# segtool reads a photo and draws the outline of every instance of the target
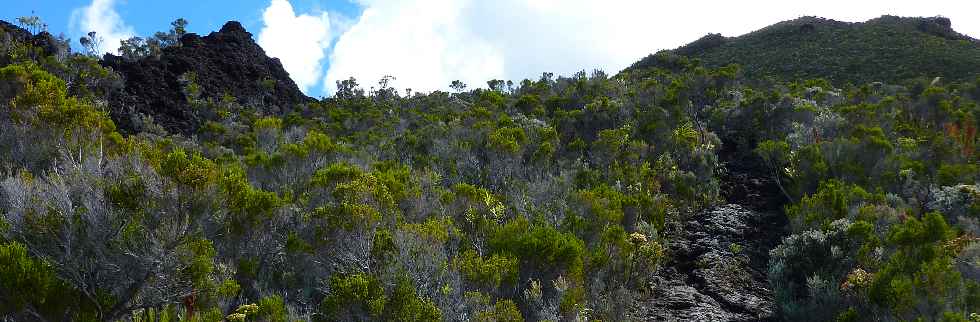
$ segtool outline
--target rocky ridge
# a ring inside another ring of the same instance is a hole
[[[108,54],[103,57],[102,64],[113,69],[121,75],[125,83],[122,93],[112,96],[110,103],[112,117],[123,131],[138,131],[141,121],[134,117],[140,114],[150,116],[155,122],[171,132],[190,134],[199,126],[201,121],[196,111],[192,108],[185,92],[185,87],[191,77],[198,88],[198,100],[220,101],[226,97],[232,97],[240,104],[264,109],[270,114],[281,114],[312,100],[301,92],[277,58],[270,58],[238,21],[229,21],[220,30],[203,37],[192,33],[182,35],[180,45],[164,48],[160,57],[148,57],[134,61]]]

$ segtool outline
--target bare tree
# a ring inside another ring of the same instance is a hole
[[[16,19],[18,23],[21,27],[26,29],[32,34],[37,34],[47,29],[47,24],[42,21],[39,16],[35,15],[32,11],[32,16],[23,16]]]
[[[10,225],[4,237],[23,243],[32,255],[52,264],[61,278],[76,289],[95,307],[100,319],[115,320],[139,309],[180,303],[181,299],[193,293],[193,282],[184,276],[194,260],[207,260],[209,242],[194,238],[204,213],[208,213],[207,201],[208,193],[185,191],[166,178],[160,176],[148,165],[137,157],[106,158],[101,155],[75,155],[63,150],[60,162],[46,176],[35,178],[23,175],[8,178],[2,182],[2,189],[8,201],[8,208],[2,216]],[[109,305],[102,299],[107,294],[117,301]]]
[[[86,36],[82,36],[79,40],[79,42],[82,46],[86,55],[91,56],[99,56],[103,43],[103,38],[94,31],[89,31]]]

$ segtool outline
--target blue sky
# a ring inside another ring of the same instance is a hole
[[[225,1],[203,0],[123,0],[116,2],[115,9],[139,35],[146,35],[169,28],[169,23],[177,18],[182,17],[190,21],[189,30],[193,32],[204,34],[217,30],[228,20],[238,20],[253,34],[260,30],[263,24],[262,12],[269,4],[269,0],[237,0]],[[32,11],[48,24],[51,31],[55,34],[62,32],[67,35],[77,33],[68,26],[74,9],[88,6],[92,0],[36,0],[30,1],[12,0],[5,4],[0,19],[13,22],[16,17],[29,15]],[[345,0],[290,0],[297,12],[306,12],[329,11],[341,13],[349,17],[357,17],[362,9],[355,3]]]
[[[169,23],[180,16],[190,21],[189,31],[207,35],[229,20],[240,20],[270,56],[279,58],[301,90],[314,97],[331,95],[338,80],[354,77],[367,88],[386,75],[395,76],[394,87],[419,92],[445,89],[455,79],[476,88],[491,79],[519,80],[538,77],[543,71],[564,75],[599,69],[613,74],[650,53],[680,46],[711,32],[735,37],[777,22],[811,15],[852,22],[863,21],[883,15],[950,17],[956,30],[980,39],[979,1],[959,0],[829,0],[815,1],[755,0],[726,1],[708,0],[661,1],[653,0],[180,0],[7,0],[0,12],[0,19],[12,21],[19,16],[30,15],[32,11],[48,23],[51,33],[64,33],[74,39],[93,29],[107,40],[103,50],[111,52],[118,47],[118,41],[135,35],[144,36],[169,28]]]

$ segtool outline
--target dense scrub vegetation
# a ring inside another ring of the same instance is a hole
[[[106,111],[106,93],[119,84],[118,76],[89,56],[64,52],[54,56],[8,36],[0,41],[0,236],[0,316],[13,320],[265,321],[436,320],[518,321],[625,320],[631,302],[644,295],[647,280],[664,260],[672,223],[724,202],[721,179],[727,168],[718,155],[724,145],[738,146],[738,157],[763,160],[764,172],[779,184],[792,232],[772,253],[768,276],[775,291],[779,316],[789,320],[971,320],[980,305],[980,245],[976,239],[980,202],[977,136],[980,79],[964,82],[922,82],[903,87],[878,83],[838,88],[822,79],[755,86],[736,65],[707,69],[697,61],[665,53],[655,56],[657,64],[611,77],[600,71],[511,83],[492,79],[486,89],[422,94],[396,91],[387,77],[366,91],[352,79],[338,83],[337,95],[277,113],[227,95],[222,99],[198,97],[193,75],[184,78],[186,100],[204,120],[191,136],[169,133],[143,114],[139,133],[121,135]]]
[[[760,143],[756,151],[768,162],[792,201],[786,208],[793,234],[774,250],[769,272],[781,311],[788,318],[831,319],[846,320],[953,320],[974,319],[978,296],[975,253],[980,191],[977,187],[977,89],[980,83],[943,85],[935,82],[912,88],[865,86],[848,90],[845,100],[837,104],[823,104],[820,91],[808,90],[812,100],[799,100],[793,111],[776,120],[785,128]]]

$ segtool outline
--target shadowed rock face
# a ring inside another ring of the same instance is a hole
[[[218,31],[203,37],[193,34],[186,34],[180,40],[181,45],[165,48],[159,57],[148,57],[135,62],[120,57],[106,54],[102,64],[120,73],[126,83],[123,92],[110,98],[111,115],[121,130],[132,132],[137,124],[135,116],[141,113],[152,117],[156,123],[172,132],[189,134],[201,124],[199,118],[183,93],[184,84],[179,81],[182,75],[193,73],[199,86],[201,99],[219,101],[227,95],[235,98],[238,103],[262,108],[273,113],[287,112],[297,105],[313,101],[301,92],[277,59],[266,56],[264,50],[253,41],[252,34],[246,31],[239,22],[229,21]]]
[[[630,314],[632,319],[640,321],[767,321],[776,319],[773,295],[766,278],[766,270],[769,249],[778,242],[779,232],[784,225],[780,216],[748,210],[738,205],[730,204],[717,207],[699,214],[674,227],[667,246],[670,259],[658,269],[649,287],[650,291],[643,299],[635,303]]]

